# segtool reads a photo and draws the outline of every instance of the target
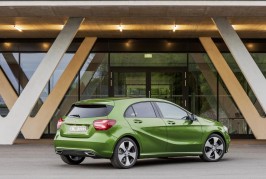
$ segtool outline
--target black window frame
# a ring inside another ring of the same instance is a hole
[[[136,117],[136,114],[133,107],[132,106],[131,104],[130,106],[128,106],[124,113],[124,117],[127,118],[132,118]],[[126,115],[127,111],[131,108],[135,116],[128,116]]]

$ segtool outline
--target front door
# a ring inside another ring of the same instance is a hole
[[[170,152],[176,153],[176,152],[180,153],[201,152],[201,147],[202,129],[200,123],[196,120],[197,121],[192,121],[188,119],[188,112],[183,109],[175,105],[169,103],[163,102],[155,102],[156,105],[159,109],[161,113],[162,117],[165,122],[166,125],[168,142],[167,147],[167,151]]]
[[[173,102],[187,109],[188,91],[186,81],[186,68],[176,68],[166,67],[162,68],[154,67],[112,67],[111,70],[109,92],[109,97],[147,97],[163,99]]]

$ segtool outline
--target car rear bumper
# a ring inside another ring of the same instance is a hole
[[[61,134],[57,134],[54,140],[55,152],[60,155],[70,155],[87,157],[98,158],[111,158],[117,138],[113,136],[109,136],[103,133],[98,133],[100,134],[96,134],[89,138],[75,138],[63,137],[59,135]]]

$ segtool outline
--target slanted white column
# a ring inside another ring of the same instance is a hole
[[[77,74],[84,63],[95,42],[97,38],[93,37],[88,37],[84,39],[76,53],[68,65],[53,89],[41,107],[37,114],[33,119],[29,117],[23,126],[21,131],[25,138],[28,139],[40,139],[41,136],[56,110],[70,86],[71,84],[74,80]]]
[[[21,130],[23,136],[27,139],[40,139],[40,138],[64,96],[79,70],[82,67],[97,38],[93,37],[86,37],[80,46],[76,53],[53,89],[38,112],[35,117],[28,117]],[[0,66],[0,85],[4,87],[0,89],[0,94],[4,99],[8,107],[8,109],[12,109],[13,105],[16,101],[18,97],[8,80],[2,72]],[[13,73],[17,70],[21,70],[23,81],[24,79],[23,87],[27,86],[28,79],[24,73],[18,65],[12,54],[3,54],[6,60],[14,65],[11,69]],[[101,62],[103,58],[103,54],[96,54],[94,58],[89,65],[87,70],[93,69],[98,67]],[[88,83],[92,76],[83,75],[81,82],[86,82]],[[76,101],[66,100],[65,105],[70,106]],[[75,91],[79,89],[76,87]],[[81,90],[84,90],[84,86]],[[60,117],[66,113],[62,114]]]
[[[266,139],[266,129],[265,131],[266,121],[259,114],[248,96],[236,77],[232,71],[224,58],[210,37],[201,37],[199,38],[204,48],[208,54],[212,62],[227,88],[245,119],[248,124],[252,130],[253,133],[257,140],[258,139]]]
[[[51,47],[42,61],[39,65],[35,72],[11,110],[6,118],[0,117],[0,144],[13,144],[13,143],[26,120],[38,99],[39,99],[40,95],[53,73],[60,61],[70,44],[74,38],[80,26],[84,19],[85,18],[69,18],[62,31],[61,31]]]
[[[237,34],[230,23],[229,23],[227,19],[223,17],[218,17],[216,18],[212,18],[213,21],[216,25],[222,37],[230,51],[248,83],[257,98],[263,109],[265,113],[266,111],[266,91],[265,93],[266,85],[266,80],[264,76],[260,70],[250,54]]]

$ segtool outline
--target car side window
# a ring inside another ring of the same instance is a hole
[[[141,103],[137,103],[132,105],[133,109],[135,112],[136,117],[145,118],[155,118],[156,116],[155,112],[153,108],[153,107],[150,102],[139,102]]]
[[[167,103],[160,102],[156,102],[156,103],[158,106],[164,118],[177,119],[186,119],[188,115],[187,112],[180,108],[174,105]]]
[[[124,116],[127,118],[134,117],[136,117],[135,113],[131,105],[130,107],[128,107],[126,111]]]

